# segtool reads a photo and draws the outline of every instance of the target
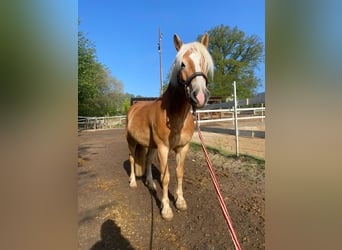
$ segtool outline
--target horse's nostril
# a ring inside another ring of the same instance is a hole
[[[190,101],[195,104],[197,104],[196,94],[193,90],[193,92],[191,92],[190,97]]]
[[[201,91],[195,92],[197,91],[192,91],[190,95],[190,102],[194,105],[196,105],[196,107],[201,108],[205,105],[208,99],[208,92],[206,91]]]
[[[201,91],[197,94],[196,98],[198,102],[200,105],[204,105],[205,103],[205,96],[203,92]]]

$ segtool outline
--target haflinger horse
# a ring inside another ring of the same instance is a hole
[[[171,220],[173,217],[173,213],[169,203],[168,188],[170,177],[169,167],[167,162],[169,151],[173,150],[176,154],[176,174],[177,178],[176,199],[175,205],[178,210],[187,210],[187,205],[183,195],[183,190],[182,186],[184,170],[184,163],[186,155],[189,149],[189,144],[194,132],[194,119],[191,113],[191,109],[203,108],[207,102],[209,97],[209,92],[207,88],[208,81],[207,76],[213,76],[213,61],[207,49],[209,40],[208,33],[205,33],[200,42],[195,42],[184,44],[177,34],[174,35],[174,46],[178,52],[173,65],[170,77],[170,81],[167,89],[161,97],[154,101],[144,101],[138,102],[131,106],[127,115],[126,134],[129,150],[129,159],[131,168],[130,179],[130,187],[137,187],[136,178],[146,174],[146,185],[154,191],[156,187],[153,181],[151,166],[154,158],[157,153],[160,166],[160,178],[162,189],[161,216],[166,220]]]

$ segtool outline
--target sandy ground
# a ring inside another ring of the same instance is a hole
[[[246,154],[260,158],[265,158],[265,125],[264,121],[258,120],[254,121],[239,121],[239,130],[240,136],[238,136],[239,152],[241,154]],[[236,154],[236,144],[234,127],[234,123],[214,123],[200,125],[200,126],[206,145],[221,149],[227,152]],[[195,129],[195,133],[192,141],[199,143],[199,138]]]
[[[84,131],[79,133],[78,202],[79,210],[79,249],[234,249],[230,235],[220,209],[219,205],[202,152],[194,148],[189,151],[185,164],[184,196],[188,204],[188,211],[178,211],[174,205],[175,175],[175,156],[172,152],[169,157],[169,164],[171,171],[171,180],[169,188],[169,194],[175,218],[169,222],[163,220],[160,215],[161,193],[158,164],[154,162],[153,175],[157,188],[156,192],[151,193],[144,183],[143,178],[138,180],[136,189],[130,188],[128,184],[129,171],[128,152],[123,129],[97,131]],[[265,249],[265,210],[264,163],[255,159],[243,156],[239,158],[225,157],[217,153],[210,153],[210,157],[215,169],[220,187],[242,249]],[[240,145],[240,152],[246,152],[262,157],[262,148],[264,144],[264,139],[256,138],[241,138]],[[218,133],[203,132],[205,139],[209,145],[227,148],[229,144],[234,149],[231,136]],[[195,133],[194,140],[198,137]],[[222,145],[217,143],[222,140]],[[250,143],[255,140],[255,144]]]

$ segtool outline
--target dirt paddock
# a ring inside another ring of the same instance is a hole
[[[171,174],[171,180],[169,188],[169,195],[174,213],[174,219],[169,222],[162,220],[160,213],[161,198],[160,173],[156,162],[153,167],[153,176],[158,190],[152,194],[144,184],[143,179],[138,179],[136,189],[129,188],[128,179],[130,171],[128,159],[128,151],[123,129],[97,131],[84,131],[79,133],[79,141],[78,176],[79,242],[78,249],[229,249],[235,249],[233,244],[219,205],[202,152],[197,147],[192,146],[185,162],[184,195],[188,205],[188,211],[178,211],[174,205],[175,175],[175,154],[171,153],[169,157],[169,163]],[[226,156],[211,151],[210,157],[215,169],[219,184],[242,249],[265,249],[265,211],[264,162],[255,158],[244,156],[238,158]],[[247,153],[250,147],[255,151],[249,153],[259,157],[264,157],[264,139],[256,138],[241,138],[241,153]],[[203,132],[205,140],[212,146],[219,141],[224,142],[220,147],[226,148],[230,145],[234,149],[234,137],[230,135],[224,135],[207,132]],[[196,142],[197,134],[193,134]]]

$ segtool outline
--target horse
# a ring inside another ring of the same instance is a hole
[[[159,98],[153,101],[143,101],[133,104],[128,111],[126,123],[126,135],[129,151],[129,160],[131,170],[129,180],[130,187],[137,187],[136,176],[140,177],[146,174],[146,184],[151,190],[155,190],[156,186],[153,181],[151,166],[154,158],[157,154],[159,160],[160,170],[160,180],[162,187],[161,214],[162,218],[166,220],[172,220],[173,214],[168,195],[168,187],[170,178],[170,174],[168,164],[168,154],[172,149],[176,154],[176,175],[177,179],[176,198],[175,206],[179,210],[187,210],[187,204],[183,195],[183,184],[184,164],[185,158],[190,146],[190,141],[194,132],[194,119],[190,109],[192,108],[194,112],[197,108],[203,108],[209,99],[209,90],[207,89],[208,79],[208,75],[213,77],[213,71],[214,67],[212,58],[208,51],[209,34],[205,32],[200,41],[184,44],[178,35],[174,34],[173,38],[175,48],[177,52],[170,74],[170,81],[166,90]]]

